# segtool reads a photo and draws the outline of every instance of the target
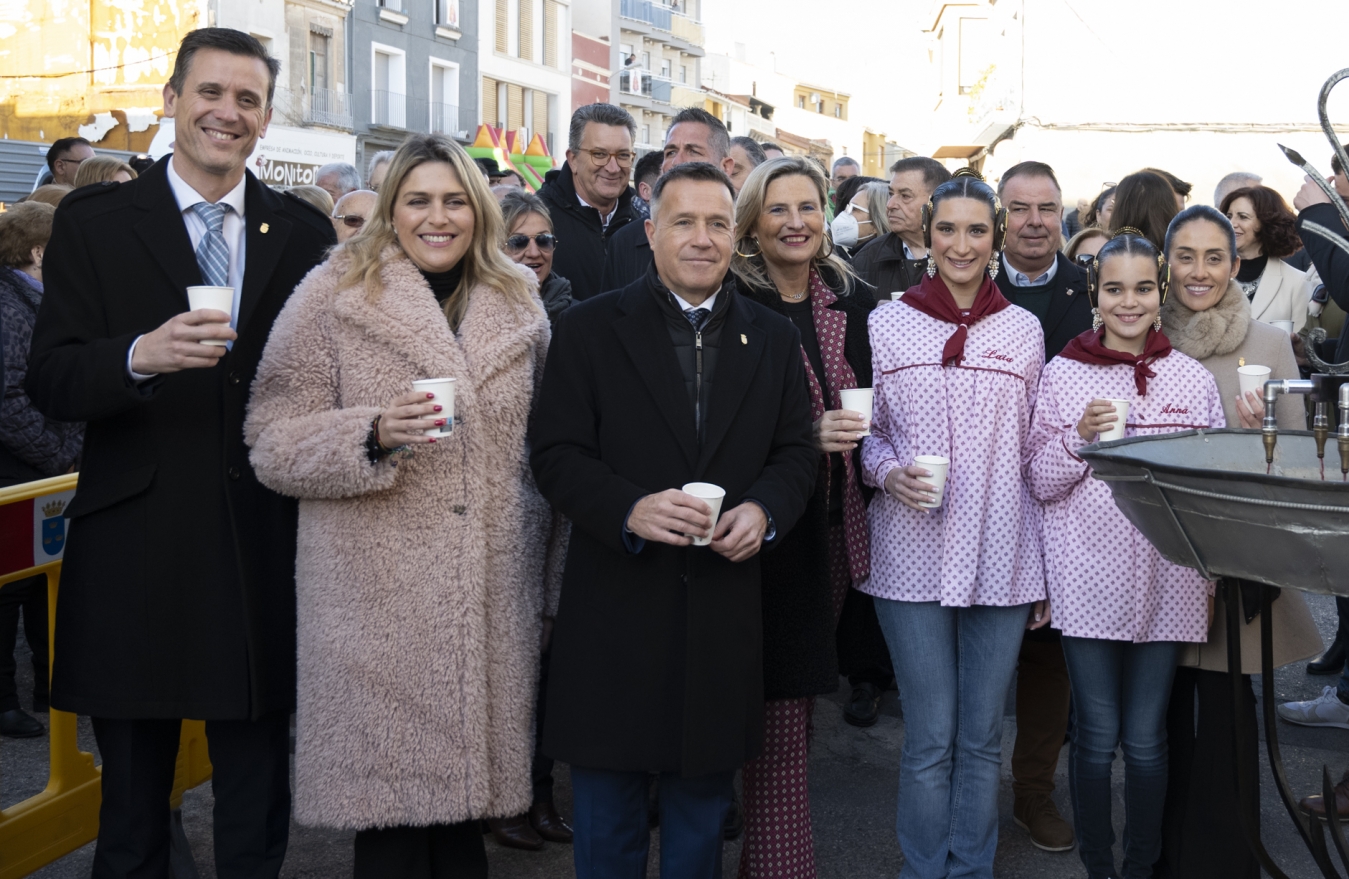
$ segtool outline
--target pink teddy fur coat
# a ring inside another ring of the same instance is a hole
[[[451,330],[424,278],[400,250],[391,247],[383,253],[383,294],[372,303],[363,287],[337,289],[347,259],[340,250],[300,284],[275,323],[256,379],[245,429],[254,468],[264,485],[300,499],[297,561],[298,691],[294,810],[303,824],[349,829],[455,822],[524,813],[531,804],[530,774],[541,618],[557,600],[545,592],[545,568],[560,573],[560,559],[548,559],[556,521],[531,480],[526,427],[551,333],[540,302],[521,307],[485,285],[474,289],[457,337]],[[456,377],[454,433],[404,459],[370,464],[364,444],[373,418],[417,379]]]

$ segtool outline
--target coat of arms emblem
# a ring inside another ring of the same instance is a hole
[[[65,520],[62,514],[66,506],[66,500],[54,500],[45,504],[41,508],[45,518],[41,521],[41,545],[45,554],[50,557],[59,555],[63,548],[65,537]]]

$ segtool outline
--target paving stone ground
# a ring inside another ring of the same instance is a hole
[[[842,683],[837,693],[820,698],[809,770],[819,879],[894,879],[903,860],[895,838],[894,815],[900,749],[904,735],[902,715],[894,693],[887,694],[880,723],[863,731],[842,723],[841,708],[847,692]],[[995,874],[1002,879],[1076,879],[1085,875],[1076,853],[1050,854],[1037,850],[1011,819],[1010,751],[1015,728],[1009,711],[1004,747],[1000,837]],[[1336,777],[1349,763],[1349,731],[1304,729],[1281,723],[1278,732],[1289,781],[1299,793],[1319,789],[1322,764],[1328,764]],[[337,879],[351,874],[351,834],[294,826],[282,876],[286,879]],[[1265,845],[1290,879],[1312,879],[1320,875],[1302,845],[1274,789],[1262,747],[1262,819]],[[46,738],[23,741],[0,739],[0,809],[39,792],[46,782]],[[573,876],[570,847],[550,844],[538,854],[507,850],[487,841],[492,879],[550,879]],[[208,784],[184,797],[184,823],[201,879],[214,879],[210,827],[212,798]],[[1278,700],[1312,698],[1335,679],[1307,676],[1301,663],[1275,672]],[[88,877],[93,851],[91,844],[32,875],[45,879]],[[1327,643],[1334,633],[1335,615],[1332,599],[1322,596],[1307,597]],[[566,767],[558,767],[557,801],[564,814],[570,814],[570,785]],[[1062,813],[1071,814],[1067,794],[1065,748],[1055,798]],[[1122,765],[1117,761],[1115,772],[1117,836],[1122,833]],[[739,854],[739,843],[725,846],[725,874],[733,877]],[[20,694],[30,692],[31,675],[21,658]],[[95,750],[87,721],[81,724],[81,746]],[[653,836],[651,877],[657,876],[659,833]]]

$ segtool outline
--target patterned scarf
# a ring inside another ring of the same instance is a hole
[[[1149,329],[1143,354],[1137,355],[1108,348],[1103,345],[1104,329],[1084,331],[1069,342],[1059,355],[1071,360],[1094,365],[1128,364],[1133,366],[1136,389],[1140,396],[1146,396],[1148,379],[1157,376],[1150,368],[1152,364],[1171,353],[1172,347],[1166,335],[1159,331]]]
[[[829,395],[828,401],[803,346],[801,352],[808,380],[812,422],[818,420],[825,412],[842,409],[840,390],[858,387],[856,376],[844,356],[847,317],[844,313],[829,308],[839,298],[825,283],[817,271],[812,268],[809,283],[813,318]],[[844,483],[842,487],[843,517],[849,567],[854,584],[870,575],[870,553],[865,504],[858,483],[852,453],[844,453],[842,457],[844,468]],[[822,462],[827,498],[832,490],[829,481],[832,471],[827,454]]]
[[[931,277],[924,275],[919,285],[909,290],[899,301],[941,321],[957,325],[957,329],[944,345],[941,362],[943,366],[959,366],[964,358],[964,348],[968,333],[968,327],[985,317],[1003,310],[1011,304],[1003,295],[994,282],[985,274],[972,306],[968,312],[961,312],[946,284],[939,275]]]

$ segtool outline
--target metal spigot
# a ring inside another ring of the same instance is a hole
[[[1314,413],[1312,429],[1316,445],[1318,459],[1324,459],[1325,447],[1330,431],[1328,412],[1329,405],[1328,401],[1317,401],[1314,405]]]
[[[1267,465],[1272,465],[1277,439],[1276,405],[1279,394],[1311,394],[1315,389],[1315,383],[1310,380],[1300,379],[1268,380],[1264,386],[1264,403],[1265,413],[1262,425],[1262,441],[1265,449]]]
[[[1337,432],[1337,438],[1341,463],[1342,475],[1349,477],[1349,383],[1340,385],[1338,395],[1338,407],[1339,420]]]

